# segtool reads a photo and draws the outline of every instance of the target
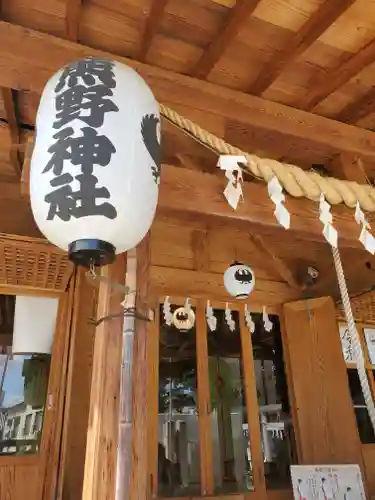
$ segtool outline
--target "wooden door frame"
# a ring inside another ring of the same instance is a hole
[[[249,440],[251,452],[253,459],[253,471],[254,491],[244,492],[228,495],[214,495],[213,469],[212,464],[212,439],[201,439],[202,433],[205,438],[211,437],[209,406],[210,406],[208,371],[207,342],[207,324],[205,314],[206,301],[199,298],[190,297],[192,306],[196,308],[197,373],[198,377],[198,405],[199,413],[198,418],[201,470],[200,474],[201,486],[201,498],[241,500],[266,500],[270,492],[266,492],[257,396],[253,360],[252,341],[244,320],[244,305],[238,302],[227,302],[231,310],[239,313],[241,350],[244,375],[245,400],[249,425]],[[151,486],[152,497],[162,499],[157,496],[158,480],[158,462],[157,449],[159,368],[160,306],[165,298],[164,294],[157,297],[154,295],[150,302],[158,304],[155,310],[155,320],[152,324],[148,342],[148,373],[151,375],[148,394],[150,406],[148,429],[149,437],[149,479]],[[271,491],[272,499],[290,495],[290,490]],[[170,303],[174,305],[184,305],[185,298],[170,296]],[[210,300],[211,306],[216,309],[225,309],[226,303],[220,301]],[[269,308],[267,312],[280,315],[280,310],[276,308]],[[203,364],[207,369],[197,369]],[[172,500],[183,500],[176,498]]]
[[[25,295],[39,297],[47,297],[59,299],[57,319],[52,350],[46,401],[44,409],[41,440],[39,452],[35,455],[15,456],[0,456],[0,466],[36,465],[38,471],[37,500],[48,500],[52,498],[53,492],[57,486],[62,428],[63,428],[63,416],[68,356],[75,277],[75,273],[71,278],[67,292],[46,291],[36,288],[1,285],[0,290],[0,295]]]

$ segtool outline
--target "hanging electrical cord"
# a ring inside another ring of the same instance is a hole
[[[350,301],[344,273],[339,251],[337,247],[332,247],[332,251],[339,287],[346,320],[350,339],[352,344],[353,352],[361,387],[365,402],[372,426],[375,433],[375,407],[367,375],[365,364],[365,358],[359,336],[355,323]]]

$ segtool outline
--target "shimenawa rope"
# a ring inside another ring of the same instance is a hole
[[[247,164],[243,166],[249,174],[268,183],[275,175],[287,193],[294,197],[305,197],[314,201],[319,201],[320,194],[323,193],[327,201],[333,205],[342,203],[351,208],[355,207],[358,200],[362,209],[369,212],[375,212],[375,188],[370,185],[363,185],[353,182],[341,180],[330,177],[323,177],[316,172],[306,171],[296,166],[269,159],[263,159],[253,154],[244,152],[205,130],[195,123],[162,104],[160,104],[161,115],[170,122],[193,137],[201,143],[219,154],[228,155],[238,155],[247,157]]]

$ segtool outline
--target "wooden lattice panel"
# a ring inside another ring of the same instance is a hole
[[[357,322],[366,323],[375,323],[375,292],[370,292],[357,297],[356,297],[351,300],[351,304],[353,312],[354,317]],[[341,320],[345,320],[345,316],[344,311],[342,304],[338,304],[337,311],[338,318]]]
[[[43,241],[35,239],[18,238],[9,235],[0,235],[0,286],[19,287],[25,287],[31,289],[39,289],[45,291],[49,291],[62,292],[66,290],[68,282],[73,270],[73,266],[68,260],[66,255],[53,246]]]

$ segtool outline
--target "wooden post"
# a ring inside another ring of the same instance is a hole
[[[83,491],[82,500],[115,500],[116,470],[119,412],[119,401],[123,328],[123,316],[102,321],[95,330],[94,358],[93,362],[87,442]],[[100,283],[97,313],[98,319],[124,311],[121,305],[125,295],[110,287],[106,282]],[[102,269],[102,275],[107,281],[124,284],[125,280],[126,262],[126,255],[120,255],[113,264]]]
[[[150,328],[150,323],[144,320],[136,319],[135,328],[135,334],[133,348],[133,394],[132,399],[133,419],[132,452],[132,462],[130,482],[130,500],[145,500],[151,497],[151,485],[149,481],[148,468],[148,387],[147,353],[148,335]],[[137,266],[136,277],[136,306],[137,310],[143,313],[147,313],[149,294],[151,258],[150,251],[150,236],[149,232],[136,249]]]

